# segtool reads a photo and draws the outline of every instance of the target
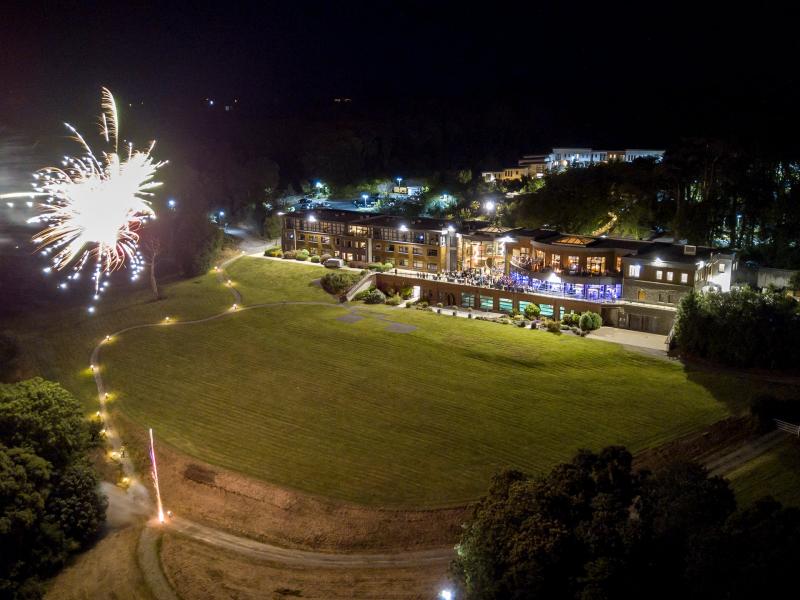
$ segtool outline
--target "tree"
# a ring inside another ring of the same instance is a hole
[[[93,441],[89,424],[83,416],[80,403],[58,384],[37,378],[13,384],[0,384],[0,597],[39,598],[42,592],[40,581],[62,566],[70,554],[84,547],[95,538],[105,519],[106,499],[98,493],[98,480],[85,455]]]
[[[160,298],[156,275],[156,265],[157,259],[161,251],[161,244],[158,237],[150,237],[143,245],[148,258],[149,276],[149,282],[153,296],[156,300]]]
[[[785,509],[770,499],[757,503],[754,508],[737,512],[733,493],[724,479],[710,476],[703,467],[680,461],[656,473],[634,472],[631,455],[622,447],[609,447],[597,454],[581,450],[571,462],[559,465],[546,475],[534,478],[517,471],[507,471],[494,476],[487,495],[476,504],[471,519],[465,524],[452,571],[465,599],[561,598],[578,600],[601,599],[733,598],[774,597],[782,581],[800,556],[800,509]]]

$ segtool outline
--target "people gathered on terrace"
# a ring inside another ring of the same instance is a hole
[[[554,282],[513,272],[507,276],[497,269],[486,269],[473,268],[464,270],[435,273],[415,272],[414,276],[422,279],[447,282],[478,287],[483,287],[522,293],[532,293],[575,297],[600,301],[613,301],[622,295],[618,285],[588,285]]]

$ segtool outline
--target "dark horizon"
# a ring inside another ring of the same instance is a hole
[[[33,6],[10,8],[1,61],[5,86],[0,103],[0,126],[31,136],[57,135],[62,120],[85,122],[94,117],[101,84],[112,89],[136,122],[164,139],[167,128],[203,136],[206,97],[214,99],[217,113],[228,103],[256,135],[270,136],[276,120],[342,124],[373,122],[401,127],[409,120],[428,119],[454,124],[466,139],[473,135],[477,146],[484,143],[481,124],[491,120],[499,161],[557,146],[584,146],[600,148],[667,147],[684,137],[721,137],[797,154],[799,129],[792,113],[800,94],[791,61],[799,46],[782,14],[686,12],[649,7],[557,10],[514,4],[503,4],[478,13],[453,3],[390,2],[350,3],[333,7],[323,3],[253,4],[226,8],[165,6],[155,10],[67,2],[56,10]]]

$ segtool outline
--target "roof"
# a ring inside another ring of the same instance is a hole
[[[716,250],[709,247],[697,246],[694,254],[685,254],[685,246],[661,242],[650,242],[648,245],[640,249],[633,258],[639,258],[657,260],[667,262],[693,264],[700,260],[704,260],[710,257]]]
[[[408,217],[396,215],[373,215],[363,220],[364,224],[375,227],[383,227],[398,228],[404,225],[409,229],[426,230],[440,230],[445,229],[449,226],[459,229],[457,221],[450,219],[444,219],[420,217]]]
[[[313,215],[318,221],[338,222],[342,222],[346,223],[358,221],[362,221],[371,216],[362,212],[344,210],[330,209],[310,209],[306,210],[302,210],[286,213],[286,217],[295,217],[306,220]]]

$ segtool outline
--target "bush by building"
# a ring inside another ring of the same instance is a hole
[[[296,251],[294,251],[290,250],[283,253],[283,258],[286,259],[294,260],[295,259],[297,255]]]
[[[676,318],[674,340],[677,347],[683,352],[732,366],[797,369],[800,359],[800,314],[797,301],[781,293],[775,292],[760,293],[749,289],[741,289],[722,294],[689,292],[680,302]]]
[[[334,271],[326,273],[319,281],[323,289],[330,294],[340,295],[346,291],[358,281],[359,277],[357,273],[345,271]]]
[[[325,253],[320,256],[320,261],[321,263],[325,263],[328,259],[332,258],[331,254]]]
[[[538,319],[541,313],[541,309],[539,305],[534,303],[531,303],[525,306],[524,313],[525,319],[533,320]]]
[[[283,252],[281,248],[277,246],[271,247],[265,250],[264,256],[271,257],[283,257]]]
[[[592,331],[598,329],[602,326],[602,319],[599,314],[591,311],[587,311],[579,316],[578,325],[582,331]]]
[[[383,304],[386,300],[386,295],[377,288],[373,288],[365,295],[363,301],[367,304]]]
[[[385,303],[388,305],[394,306],[398,306],[402,301],[402,299],[400,295],[395,295],[386,299]]]
[[[572,312],[574,313],[565,313],[561,319],[562,324],[569,326],[569,327],[578,326],[580,320],[581,314]]]
[[[547,319],[544,324],[546,330],[550,332],[555,334],[560,335],[561,331],[561,325],[559,321],[555,320]]]

